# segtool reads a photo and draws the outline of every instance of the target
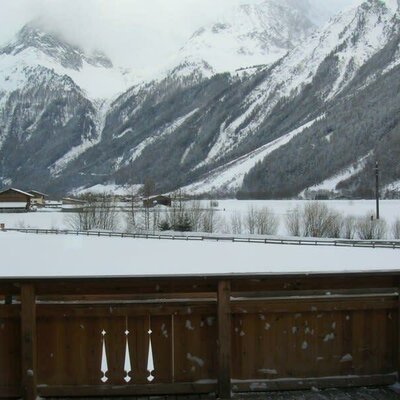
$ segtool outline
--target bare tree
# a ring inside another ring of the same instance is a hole
[[[347,239],[353,239],[355,238],[356,230],[356,218],[353,216],[346,216],[343,220],[341,237]]]
[[[91,230],[96,229],[100,230],[113,231],[118,230],[120,226],[118,213],[115,200],[112,196],[106,193],[104,193],[97,196],[91,195],[85,196],[86,205],[77,212],[68,215],[66,222],[72,229],[79,230]]]
[[[160,208],[156,206],[152,211],[151,215],[152,217],[152,228],[153,232],[160,230],[159,229],[160,221],[161,219],[160,214]]]
[[[216,213],[216,211],[213,207],[209,207],[204,211],[202,219],[202,230],[205,232],[212,233],[216,231],[218,229],[219,219]]]
[[[255,207],[251,205],[248,209],[245,218],[245,225],[247,230],[249,234],[254,234],[256,230],[257,218],[257,211]]]
[[[240,213],[238,212],[236,212],[232,214],[230,219],[231,225],[231,233],[234,234],[242,234],[242,217]]]
[[[343,226],[343,219],[341,215],[337,212],[333,210],[329,210],[329,216],[327,222],[326,232],[326,236],[330,238],[340,238],[342,234]]]
[[[156,186],[154,181],[150,178],[145,177],[147,178],[144,179],[143,186],[140,192],[141,195],[146,198],[147,197],[154,195],[156,191]]]
[[[133,232],[137,230],[138,218],[138,214],[140,210],[139,205],[140,207],[140,197],[138,192],[137,185],[131,185],[129,193],[130,200],[129,203],[129,209],[127,213],[127,230],[131,232]]]
[[[304,236],[317,237],[338,237],[340,232],[340,215],[330,210],[325,204],[318,202],[313,202],[305,205],[304,207],[302,220]]]
[[[191,226],[192,231],[197,232],[201,230],[202,221],[203,215],[204,212],[200,201],[196,200],[189,203],[189,205],[186,210],[186,212],[189,218]]]
[[[301,210],[299,206],[297,206],[297,207],[291,210],[289,210],[286,216],[286,222],[285,220],[287,230],[289,235],[294,236],[300,236],[302,235],[301,222]]]
[[[400,239],[400,219],[396,219],[393,224],[392,229],[393,238],[396,239]]]
[[[357,232],[358,236],[361,240],[365,240],[384,239],[387,231],[387,225],[384,219],[380,219],[378,220],[373,218],[373,211],[365,216],[358,219],[357,226]]]
[[[256,233],[264,235],[276,235],[279,225],[279,219],[266,207],[263,208],[255,212],[256,218]]]

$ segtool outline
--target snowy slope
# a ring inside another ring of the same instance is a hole
[[[197,70],[201,71],[205,77],[215,73],[228,72],[233,72],[238,69],[255,65],[271,64],[283,56],[297,44],[304,40],[317,27],[310,19],[307,0],[265,0],[256,4],[245,4],[234,8],[228,13],[214,22],[197,30],[171,62],[172,70],[178,66],[179,74],[188,75]]]
[[[198,167],[216,161],[253,133],[268,116],[278,102],[284,98],[291,98],[312,82],[323,62],[330,57],[335,57],[336,65],[332,66],[330,85],[324,88],[320,95],[325,102],[331,100],[336,96],[349,84],[356,73],[367,61],[387,44],[391,37],[394,20],[394,8],[392,2],[390,7],[379,0],[369,0],[360,6],[340,13],[326,24],[319,32],[315,32],[311,37],[291,51],[277,63],[261,82],[243,101],[243,112],[234,120],[221,126],[219,137],[209,152],[207,157]],[[241,128],[247,120],[245,126]]]
[[[245,174],[251,170],[257,163],[282,146],[286,144],[296,136],[301,133],[307,128],[313,125],[321,117],[307,123],[300,127],[261,147],[254,151],[226,164],[207,174],[207,176],[199,181],[187,186],[182,189],[186,192],[193,194],[199,194],[217,191],[231,192],[235,192],[241,187]]]
[[[393,10],[382,6],[380,0],[371,0],[352,10],[340,13],[328,23],[319,34],[315,34],[307,41],[292,51],[272,72],[271,76],[258,87],[247,100],[252,109],[255,105],[268,100],[272,100],[263,112],[267,112],[271,109],[277,98],[288,96],[292,93],[298,91],[307,84],[311,82],[322,62],[333,53],[339,58],[339,75],[334,83],[332,92],[321,95],[332,98],[348,83],[362,65],[387,43],[391,32],[390,28],[393,15]]]
[[[301,197],[304,197],[306,191],[325,191],[338,192],[337,187],[338,184],[348,179],[362,171],[366,164],[367,160],[371,155],[371,152],[356,162],[341,171],[330,178],[325,180],[318,184],[310,187],[298,195]]]

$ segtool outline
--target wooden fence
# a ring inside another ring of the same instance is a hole
[[[264,244],[298,245],[307,246],[351,247],[366,248],[381,248],[400,249],[400,240],[362,240],[344,239],[304,238],[276,237],[261,235],[239,236],[211,234],[181,233],[172,234],[164,233],[135,233],[91,230],[87,231],[64,230],[52,229],[26,228],[3,228],[4,231],[25,233],[32,234],[59,235],[93,236],[98,237],[113,237],[139,239],[172,240],[195,241],[207,241],[243,243]]]
[[[230,398],[232,392],[267,391],[271,390],[390,384],[396,382],[400,364],[399,351],[399,300],[400,272],[365,274],[262,275],[96,278],[0,279],[0,397],[21,397],[30,400],[40,397],[68,397],[216,393],[222,398]]]

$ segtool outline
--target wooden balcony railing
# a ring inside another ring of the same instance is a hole
[[[400,365],[399,350],[399,300],[400,272],[294,275],[175,276],[159,277],[0,279],[0,397],[20,397],[31,400],[41,397],[117,396],[215,393],[221,398],[230,398],[232,392],[264,391],[313,387],[348,386],[390,384],[396,382]]]

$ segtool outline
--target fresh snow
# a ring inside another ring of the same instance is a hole
[[[397,13],[399,9],[399,1],[397,0],[383,0],[387,8],[393,13]]]
[[[311,20],[320,19],[317,15],[322,12],[315,6],[313,18],[309,15],[309,6],[305,7],[306,2],[302,0],[294,2],[286,0],[265,0],[254,4],[243,4],[239,6],[235,6],[223,16],[219,16],[211,23],[198,29],[182,48],[177,55],[171,58],[170,65],[167,69],[171,71],[179,65],[179,76],[190,75],[197,72],[206,77],[216,73],[229,72],[233,73],[240,68],[249,67],[256,65],[270,65],[285,55],[287,51],[306,38],[316,26]]]
[[[19,208],[23,209],[26,209],[27,203],[28,202],[1,202],[0,205],[0,209],[10,209],[8,208],[15,209]]]
[[[388,27],[392,18],[392,13],[384,13],[383,15],[378,13],[367,13],[367,19],[365,22],[368,29],[360,38],[355,45],[348,45],[341,51],[337,53],[339,60],[339,77],[336,81],[328,98],[332,98],[354,77],[358,69],[374,54],[384,47],[391,35],[391,31]],[[355,19],[356,20],[351,22],[358,22],[360,12],[358,8]],[[391,1],[387,2],[390,11],[392,11],[390,5]]]
[[[81,276],[152,276],[185,275],[250,274],[313,273],[383,271],[400,271],[399,250],[387,249],[346,248],[305,246],[265,245],[244,243],[220,242],[167,241],[56,235],[52,236],[5,232],[0,232],[0,240],[2,251],[2,261],[0,269],[2,277],[54,277]],[[13,268],[5,268],[12,264]]]
[[[249,172],[258,162],[263,160],[274,151],[291,141],[295,137],[306,129],[312,126],[317,121],[324,117],[322,116],[311,121],[271,142],[247,154],[216,169],[210,173],[204,178],[199,181],[185,187],[182,190],[192,194],[198,194],[221,190],[228,191],[236,190],[242,185],[245,174]]]

